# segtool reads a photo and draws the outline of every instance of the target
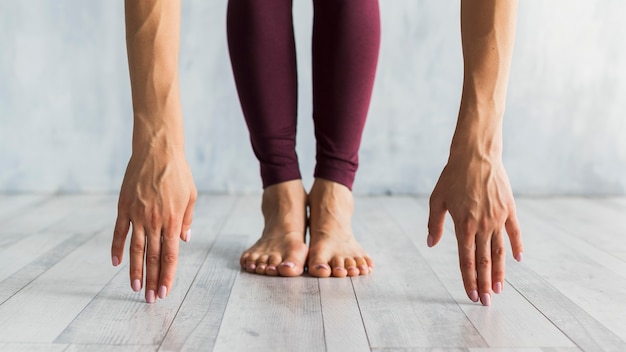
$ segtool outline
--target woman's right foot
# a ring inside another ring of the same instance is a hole
[[[242,269],[252,273],[271,276],[298,276],[303,273],[309,248],[305,245],[307,196],[301,180],[293,180],[269,186],[264,191],[262,201],[262,210],[265,222],[265,226],[260,239],[241,255],[240,262]]]

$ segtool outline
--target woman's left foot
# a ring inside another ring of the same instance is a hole
[[[307,264],[309,274],[315,277],[340,277],[364,275],[370,273],[373,267],[373,261],[356,240],[353,234],[351,223],[354,207],[352,192],[344,185],[324,179],[316,178],[308,197],[310,216],[309,228],[310,236],[310,243]]]

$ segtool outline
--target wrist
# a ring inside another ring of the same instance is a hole
[[[133,132],[132,147],[133,153],[151,152],[155,152],[167,154],[184,152],[184,137],[182,123],[156,123],[153,119],[150,124],[141,123],[136,118]]]
[[[471,112],[460,112],[457,124],[451,144],[450,151],[450,159],[458,158],[471,159],[501,160],[503,143],[502,138],[502,120],[500,116],[491,112],[487,113],[478,113],[476,110]]]

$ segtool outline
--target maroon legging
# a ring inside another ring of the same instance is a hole
[[[312,45],[313,77],[313,114],[316,142],[316,164],[314,176],[341,183],[351,189],[358,166],[358,152],[370,101],[378,57],[380,38],[380,21],[378,0],[313,0],[314,16]],[[228,43],[235,80],[254,152],[259,161],[264,188],[277,183],[301,178],[296,152],[297,106],[297,81],[296,56],[292,17],[292,0],[229,0],[227,18]]]

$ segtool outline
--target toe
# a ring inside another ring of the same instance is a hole
[[[268,258],[268,263],[265,274],[269,276],[279,276],[278,267],[282,261],[282,257],[278,255],[270,255],[269,260]]]
[[[267,269],[269,255],[262,255],[257,259],[256,263],[256,267],[255,270],[256,274],[265,275],[266,273],[266,267]]]
[[[365,275],[369,274],[370,270],[369,266],[366,260],[362,257],[358,257],[355,261],[360,274],[361,275]]]
[[[346,269],[347,275],[348,276],[357,276],[360,274],[360,270],[357,267],[357,265],[355,259],[351,258],[346,258],[344,262],[344,268]]]
[[[347,276],[347,272],[344,266],[345,261],[344,258],[338,257],[336,257],[331,260],[332,276],[337,277],[345,277]]]
[[[245,269],[247,266],[247,260],[250,255],[250,253],[248,252],[244,252],[240,258],[240,264],[243,269]]]
[[[301,275],[303,272],[303,266],[296,258],[288,257],[278,265],[277,269],[280,276],[292,277]]]
[[[328,261],[318,257],[314,257],[309,259],[308,263],[308,272],[311,276],[316,277],[323,278],[331,276],[332,271],[329,265],[328,266]]]
[[[252,273],[256,272],[257,262],[258,257],[259,259],[259,255],[255,253],[251,253],[246,259],[245,266],[245,270]]]

